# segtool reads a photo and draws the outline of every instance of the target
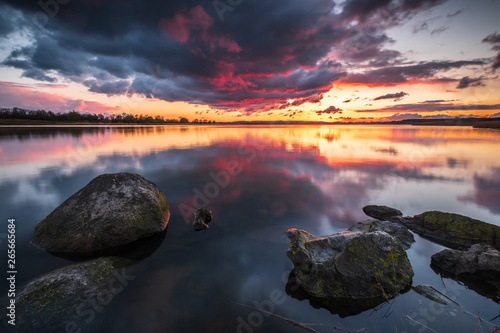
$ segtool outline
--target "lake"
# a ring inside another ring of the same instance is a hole
[[[171,215],[167,230],[142,259],[127,269],[129,282],[109,303],[87,311],[77,328],[84,332],[308,332],[283,318],[307,325],[318,332],[432,332],[487,332],[500,324],[498,295],[474,290],[460,282],[441,277],[430,268],[430,256],[445,248],[419,237],[407,252],[415,272],[412,283],[432,285],[460,304],[439,305],[410,290],[374,308],[356,313],[343,313],[342,309],[325,309],[296,289],[289,280],[293,265],[286,255],[289,242],[285,235],[287,228],[300,228],[318,236],[332,234],[368,218],[362,211],[363,205],[374,204],[395,207],[410,216],[432,210],[458,213],[500,226],[500,131],[474,129],[465,127],[359,126],[313,126],[309,125],[249,126],[206,125],[202,126],[57,127],[0,128],[0,214],[3,228],[0,232],[0,249],[7,254],[7,220],[16,219],[16,245],[17,285],[21,286],[32,279],[73,262],[44,252],[29,244],[35,226],[56,207],[98,175],[105,173],[126,172],[138,173],[157,184],[169,202]],[[213,211],[214,219],[207,231],[195,232],[192,228],[192,209],[204,204]],[[0,295],[6,295],[8,284],[2,278]],[[61,321],[60,333],[64,331],[66,323]],[[7,271],[5,254],[3,268]],[[256,311],[259,307],[269,312]]]

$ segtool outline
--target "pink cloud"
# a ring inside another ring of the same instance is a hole
[[[213,24],[213,18],[206,13],[202,7],[198,5],[193,8],[187,13],[178,13],[171,19],[162,19],[160,23],[160,28],[167,32],[172,39],[182,44],[187,42],[189,40],[191,29],[199,29],[202,36],[208,34],[208,30]]]
[[[94,101],[88,101],[81,99],[71,99],[57,94],[44,92],[35,90],[29,87],[8,82],[4,82],[0,81],[0,99],[1,103],[0,107],[17,107],[27,109],[41,109],[50,110],[54,112],[65,112],[73,110],[80,111],[87,111],[95,113],[100,113],[118,111],[120,107],[113,107]]]

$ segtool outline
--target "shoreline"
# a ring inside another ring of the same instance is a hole
[[[52,121],[40,120],[16,119],[0,119],[0,128],[44,127],[50,128],[51,127],[116,127],[163,126],[187,126],[226,125],[234,125],[238,126],[245,125],[255,125],[259,126],[266,125],[354,125],[358,126],[367,125],[400,125],[423,126],[445,126],[470,127],[482,129],[500,129],[500,120],[495,119],[482,121],[439,121],[415,123],[397,122],[352,123],[324,122],[293,121],[291,122],[284,121],[276,122],[254,121],[256,122],[227,122],[205,123],[156,123],[152,122],[140,123],[111,123],[77,122]]]

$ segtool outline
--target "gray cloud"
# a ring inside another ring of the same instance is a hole
[[[464,89],[473,86],[482,86],[482,77],[478,78],[470,78],[467,76],[465,77],[464,77],[460,80],[458,86],[455,88],[460,89]]]
[[[409,95],[408,93],[401,91],[402,92],[389,94],[379,96],[373,99],[375,101],[387,99],[394,99],[394,101],[399,101],[403,99],[405,97],[403,96]]]
[[[441,112],[446,111],[469,110],[496,110],[500,109],[500,104],[488,105],[483,104],[467,105],[460,104],[448,102],[441,102],[429,101],[425,102],[410,104],[401,104],[389,106],[382,108],[378,109],[360,110],[356,110],[356,112],[364,113],[381,112],[411,112]]]
[[[325,114],[340,114],[342,113],[342,109],[336,107],[332,105],[332,106],[329,107],[321,111],[316,111],[316,114],[320,115]]]
[[[464,61],[440,61],[420,62],[416,64],[403,66],[390,66],[372,70],[364,73],[349,74],[343,81],[353,83],[378,84],[395,84],[408,82],[412,80],[418,80],[432,78],[437,73],[449,70],[468,66],[479,65],[485,65],[488,61],[481,59],[476,60]]]
[[[499,52],[495,58],[492,65],[493,70],[495,70],[500,67],[500,34],[499,34],[495,32],[489,35],[482,40],[483,43],[488,43],[493,45],[492,50],[499,51]]]

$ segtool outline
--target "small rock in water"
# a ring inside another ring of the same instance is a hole
[[[395,217],[399,217],[403,215],[401,211],[397,210],[397,209],[386,206],[372,205],[367,205],[362,208],[364,213],[368,216],[382,221],[386,220],[390,220],[390,218]]]
[[[412,286],[412,289],[419,294],[431,300],[441,304],[446,305],[450,304],[450,302],[439,294],[439,292],[435,290],[432,286],[426,285],[419,285],[415,286]]]
[[[210,210],[206,207],[202,207],[194,211],[194,216],[195,218],[193,223],[193,227],[195,231],[199,231],[208,229],[209,228],[208,223],[212,222],[213,214],[212,216],[212,211]]]

